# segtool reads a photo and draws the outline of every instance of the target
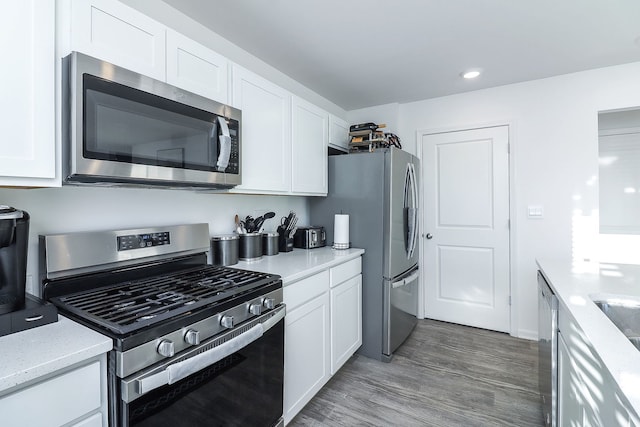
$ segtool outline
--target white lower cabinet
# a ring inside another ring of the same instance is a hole
[[[93,415],[74,424],[73,423],[73,427],[102,427],[103,425],[103,415],[98,413],[97,414],[93,414]]]
[[[558,339],[558,426],[570,426],[572,422],[583,419],[583,405],[580,397],[578,394],[578,390],[582,389],[582,384],[576,368],[562,334],[559,334]]]
[[[624,426],[635,425],[633,412],[629,407],[612,377],[576,323],[571,320],[561,307],[559,315],[558,356],[558,426]]]
[[[55,374],[39,382],[27,387],[0,397],[0,413],[2,417],[0,424],[4,426],[37,427],[55,427],[65,425],[87,426],[107,426],[106,391],[106,359],[103,354],[70,370]]]
[[[331,302],[331,374],[334,375],[362,344],[362,325],[361,321],[362,317],[362,276],[359,275],[330,290]]]
[[[361,274],[361,256],[333,268],[326,270],[284,287],[284,301],[287,306],[285,325],[284,407],[285,424],[290,422],[296,415],[313,397],[339,368],[350,358],[361,344],[362,339],[361,292],[362,285]]]
[[[289,422],[311,399],[330,378],[330,329],[329,296],[326,292],[287,314],[285,325],[285,391],[284,396],[285,408],[285,422]]]
[[[361,259],[360,257],[331,270],[331,288],[330,292],[331,302],[331,375],[335,374],[362,344],[362,288]]]

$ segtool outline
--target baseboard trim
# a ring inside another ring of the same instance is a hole
[[[519,329],[516,336],[518,338],[526,339],[534,341],[538,341],[538,332],[533,330]]]

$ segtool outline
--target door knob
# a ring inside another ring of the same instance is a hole
[[[431,233],[427,233],[424,237],[427,239],[429,239],[429,240],[433,238],[433,235]]]

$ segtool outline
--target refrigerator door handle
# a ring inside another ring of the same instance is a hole
[[[416,182],[415,169],[413,163],[407,163],[407,175],[405,183],[405,203],[408,215],[407,216],[408,226],[407,259],[412,258],[417,245],[418,227],[418,196]]]

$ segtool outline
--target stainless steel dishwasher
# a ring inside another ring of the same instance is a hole
[[[538,347],[539,355],[538,365],[539,373],[539,390],[542,402],[542,408],[545,426],[555,427],[557,424],[557,394],[558,386],[557,379],[558,375],[557,366],[558,344],[558,300],[540,271],[537,272],[538,289],[538,307],[539,321],[538,319],[539,333]]]

